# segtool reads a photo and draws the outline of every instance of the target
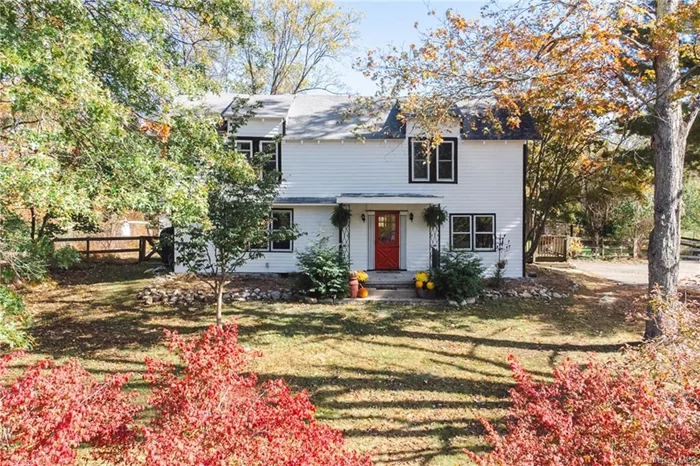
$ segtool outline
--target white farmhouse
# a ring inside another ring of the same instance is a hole
[[[525,119],[517,129],[506,128],[499,134],[483,131],[479,105],[460,105],[452,127],[443,129],[443,141],[426,162],[418,132],[410,118],[403,124],[397,119],[398,105],[377,117],[357,115],[347,117],[356,99],[345,96],[298,95],[294,96],[255,96],[248,101],[261,105],[235,135],[237,151],[244,154],[265,151],[276,153],[275,165],[285,179],[274,208],[271,228],[295,223],[305,235],[292,242],[270,243],[264,257],[248,262],[238,272],[288,273],[297,270],[296,251],[304,250],[319,236],[326,236],[337,244],[342,236],[330,221],[334,206],[344,204],[352,210],[352,220],[344,238],[353,269],[414,271],[428,269],[440,248],[472,252],[481,257],[486,268],[492,268],[497,260],[496,241],[502,234],[510,245],[506,277],[521,277],[524,272],[524,180],[526,157],[526,140],[536,137],[531,121]],[[440,204],[450,215],[440,229],[431,231],[422,217],[423,209],[432,204]],[[207,105],[227,119],[233,118],[232,96],[210,101]],[[373,123],[378,123],[373,131],[362,131]]]

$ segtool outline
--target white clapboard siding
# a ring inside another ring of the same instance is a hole
[[[284,124],[282,118],[252,118],[247,120],[245,124],[236,132],[242,137],[263,137],[274,138],[283,133]]]
[[[301,237],[293,242],[293,252],[267,252],[264,257],[249,261],[237,271],[249,273],[262,273],[266,272],[277,273],[289,273],[297,270],[297,261],[296,252],[305,249],[314,241],[321,237],[328,237],[330,244],[338,245],[338,230],[331,225],[329,219],[332,213],[332,206],[316,206],[312,207],[302,206],[293,207],[293,221],[300,226],[304,233]],[[175,273],[183,273],[187,271],[182,264],[179,264],[176,257]],[[285,210],[292,207],[284,206]]]
[[[445,198],[440,202],[449,213],[478,214],[495,214],[497,234],[505,234],[511,245],[506,275],[512,277],[522,276],[523,141],[460,141],[458,145],[458,184],[421,184],[408,182],[408,144],[405,140],[367,141],[287,141],[283,140],[282,161],[284,182],[282,195],[286,197],[333,197],[345,193],[406,193],[439,195]],[[423,205],[356,205],[352,205],[353,213],[350,238],[352,267],[360,269],[369,267],[369,219],[363,224],[361,214],[368,211],[396,210],[414,214],[414,220],[406,222],[406,262],[407,270],[426,269],[429,265],[429,246],[428,229],[422,219]],[[328,221],[333,208],[327,206],[294,207],[296,223],[310,235],[296,242],[295,250],[303,249],[320,229],[336,240],[337,232]],[[295,254],[271,253],[265,258],[246,264],[241,270],[246,272],[277,271],[290,271],[294,269]],[[477,254],[482,258],[488,274],[492,275],[497,253],[482,252]],[[448,221],[441,229],[441,242],[444,247],[449,247],[450,226]]]

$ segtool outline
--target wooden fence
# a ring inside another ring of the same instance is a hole
[[[54,243],[84,243],[85,248],[78,251],[85,255],[88,260],[93,256],[99,254],[105,254],[128,253],[138,252],[138,262],[149,261],[155,254],[160,254],[155,242],[160,238],[156,236],[121,236],[117,237],[82,237],[60,238],[54,239]],[[138,247],[111,248],[105,249],[97,249],[91,248],[91,244],[102,242],[134,242],[138,240]]]
[[[689,254],[682,254],[680,258],[687,260],[700,260],[700,239],[689,238],[687,237],[681,237],[681,244]]]
[[[535,254],[534,261],[566,261],[568,254],[568,237],[565,235],[542,235],[539,244]]]

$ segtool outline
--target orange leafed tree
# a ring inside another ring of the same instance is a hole
[[[700,29],[700,2],[696,0],[616,0],[612,1],[592,0],[526,0],[501,9],[494,3],[483,10],[484,20],[470,20],[448,10],[440,27],[423,33],[421,45],[382,53],[373,50],[360,65],[379,85],[382,93],[390,97],[406,96],[403,112],[412,114],[427,132],[438,132],[447,117],[443,110],[464,99],[487,98],[510,112],[509,125],[517,126],[522,111],[546,116],[551,130],[583,139],[597,136],[602,128],[614,122],[617,126],[640,116],[649,116],[655,125],[651,143],[654,156],[655,217],[649,252],[650,286],[659,285],[666,296],[675,294],[678,279],[683,161],[688,134],[700,110],[700,47],[697,43]],[[663,333],[664,315],[650,309],[645,337],[652,338]]]

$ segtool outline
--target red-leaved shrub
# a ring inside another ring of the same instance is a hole
[[[74,464],[78,447],[83,443],[92,443],[96,445],[118,441],[126,431],[137,408],[131,402],[131,396],[121,389],[128,379],[127,375],[116,375],[108,377],[100,383],[74,359],[62,365],[55,365],[49,361],[42,361],[26,369],[23,375],[7,386],[0,386],[0,466],[52,466]],[[13,356],[7,356],[0,361],[0,377],[5,375],[7,366]]]
[[[257,353],[246,350],[238,342],[237,328],[233,325],[222,328],[213,326],[196,338],[186,340],[174,332],[167,332],[170,350],[179,357],[182,367],[147,359],[148,372],[146,378],[152,386],[152,397],[148,404],[153,416],[147,425],[135,429],[132,436],[125,436],[123,442],[102,453],[103,458],[120,465],[178,466],[193,465],[321,465],[346,466],[371,464],[369,458],[344,450],[341,432],[315,422],[314,413],[315,409],[306,393],[293,394],[282,380],[259,383],[256,375],[249,372],[249,364]]]
[[[257,376],[249,371],[249,362],[259,354],[244,349],[238,342],[236,327],[213,327],[197,337],[187,341],[175,333],[167,332],[170,350],[180,358],[181,367],[147,359],[147,380],[152,386],[152,395],[146,407],[139,407],[123,388],[128,379],[126,375],[112,375],[100,383],[73,359],[60,366],[44,360],[26,369],[23,375],[7,385],[0,387],[0,466],[50,466],[74,464],[80,445],[91,446],[93,455],[108,463],[118,465],[180,466],[249,465],[360,466],[371,465],[370,458],[345,450],[341,432],[315,422],[314,408],[305,392],[294,395],[281,379],[258,384]],[[144,426],[134,423],[134,414],[147,409],[150,420]],[[0,377],[4,376],[11,356],[0,360]]]
[[[488,433],[487,439],[494,449],[484,457],[466,452],[479,466],[565,466],[594,465],[601,466],[624,465],[628,466],[660,464],[671,465],[698,464],[700,457],[700,390],[687,387],[675,390],[643,374],[627,372],[624,368],[616,370],[596,362],[590,362],[584,370],[568,362],[554,371],[554,382],[547,384],[536,383],[511,356],[511,365],[517,384],[511,391],[512,406],[505,435],[500,435],[488,422],[483,421]]]

